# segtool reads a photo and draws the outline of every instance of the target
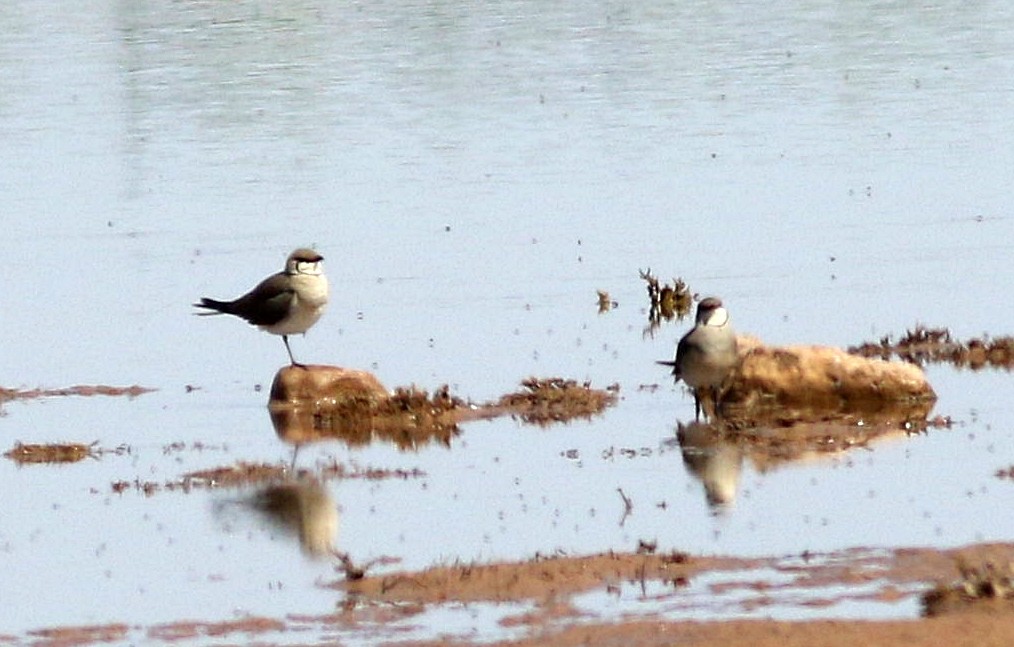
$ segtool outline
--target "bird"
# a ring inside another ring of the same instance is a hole
[[[292,366],[305,368],[304,364],[295,361],[288,340],[288,335],[303,334],[319,320],[327,304],[329,291],[328,282],[322,267],[323,256],[310,248],[298,248],[288,256],[283,270],[266,278],[247,293],[231,301],[222,301],[204,297],[192,306],[210,311],[194,313],[203,316],[223,314],[235,315],[271,334],[281,335],[290,359]]]
[[[700,301],[697,308],[694,328],[682,337],[678,343],[674,361],[658,361],[657,363],[672,367],[672,373],[676,381],[683,380],[685,384],[693,390],[695,401],[695,419],[699,420],[701,411],[701,394],[706,391],[711,396],[717,413],[719,388],[738,363],[736,335],[730,323],[730,317],[721,300],[715,297],[707,297]]]

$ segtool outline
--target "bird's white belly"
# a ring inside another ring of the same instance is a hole
[[[288,316],[277,323],[269,326],[260,326],[261,329],[276,335],[291,335],[304,333],[319,320],[325,309],[328,299],[328,285],[326,277],[322,275],[308,275],[293,277],[296,288]]]
[[[683,381],[690,387],[695,388],[716,386],[724,380],[730,369],[729,365],[723,364],[715,364],[709,361],[703,359],[690,366],[685,366],[681,374]]]

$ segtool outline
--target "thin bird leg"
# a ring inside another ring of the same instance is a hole
[[[295,361],[289,345],[288,339],[288,335],[282,335],[283,341],[289,355],[292,366],[303,368],[307,367],[303,364]]]
[[[701,402],[700,398],[696,389],[693,390],[695,405],[695,421],[700,421],[701,406]]]

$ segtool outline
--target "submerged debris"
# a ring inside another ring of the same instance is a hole
[[[996,478],[1014,480],[1014,464],[1006,468],[998,470],[995,474]]]
[[[1004,566],[998,566],[990,561],[980,568],[972,567],[963,561],[959,561],[960,580],[950,584],[938,584],[922,596],[923,611],[925,616],[932,617],[983,603],[1001,604],[1007,611],[1014,610],[1014,564],[1010,563]]]
[[[693,297],[687,285],[679,278],[673,279],[673,285],[661,285],[650,269],[639,272],[639,276],[647,283],[647,290],[650,304],[648,317],[649,323],[644,334],[649,337],[660,327],[663,321],[681,320],[690,313],[693,303]]]
[[[847,349],[851,353],[866,357],[877,357],[885,359],[895,356],[907,362],[921,366],[931,363],[950,363],[959,368],[967,367],[973,370],[979,370],[986,367],[1003,368],[1009,370],[1014,367],[1014,337],[1008,336],[990,339],[986,336],[970,339],[966,342],[954,341],[948,328],[928,328],[920,324],[896,342],[889,336],[882,337],[878,343],[867,342]]]
[[[523,391],[508,394],[500,398],[498,406],[506,409],[525,422],[544,426],[557,422],[566,422],[579,418],[589,419],[615,402],[618,385],[613,385],[608,390],[593,389],[589,383],[578,385],[577,381],[560,378],[542,379],[531,377],[522,382]]]

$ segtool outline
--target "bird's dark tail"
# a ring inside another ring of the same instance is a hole
[[[200,303],[194,303],[193,307],[202,308],[212,311],[210,312],[198,312],[193,314],[204,316],[222,314],[233,314],[232,303],[208,298],[201,298]]]
[[[657,360],[655,364],[666,366],[671,368],[671,373],[677,381],[681,378],[680,377],[677,367],[677,363],[675,361],[663,360]]]

